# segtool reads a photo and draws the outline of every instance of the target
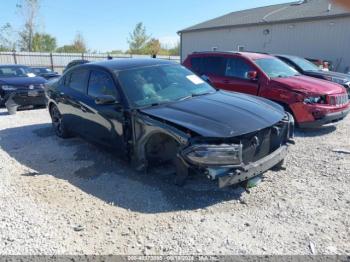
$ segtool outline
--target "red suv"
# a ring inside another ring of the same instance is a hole
[[[301,128],[313,128],[335,123],[344,119],[350,110],[350,105],[346,89],[340,85],[330,82],[301,75],[294,69],[275,57],[266,54],[242,52],[238,53],[230,52],[198,52],[188,56],[184,63],[184,65],[208,81],[214,86],[220,89],[245,93],[263,97],[274,101],[284,106],[287,111],[291,112],[294,116],[296,121]]]

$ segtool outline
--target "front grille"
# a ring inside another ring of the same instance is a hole
[[[288,132],[288,122],[282,121],[274,126],[273,126],[241,137],[241,142],[243,146],[243,163],[247,165],[248,164],[259,160],[265,157],[279,148],[286,143]]]
[[[327,100],[328,104],[336,106],[341,106],[346,105],[349,101],[349,99],[348,94],[340,94],[338,95],[331,95],[327,96]]]

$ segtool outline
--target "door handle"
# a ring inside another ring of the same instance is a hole
[[[223,80],[223,83],[227,84],[231,82],[228,80]]]

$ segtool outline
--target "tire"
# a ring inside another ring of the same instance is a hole
[[[69,138],[72,136],[64,125],[64,123],[62,120],[62,116],[57,106],[56,105],[52,105],[50,108],[50,114],[52,121],[52,126],[57,136],[64,139]]]

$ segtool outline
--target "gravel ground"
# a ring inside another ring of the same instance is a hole
[[[159,255],[164,254],[223,254],[350,254],[350,154],[333,151],[337,149],[350,150],[350,117],[337,126],[309,132],[297,131],[296,146],[291,147],[285,170],[277,172],[270,171],[265,174],[263,182],[248,192],[241,187],[218,189],[215,184],[203,178],[192,178],[182,189],[173,185],[171,176],[164,171],[152,172],[147,174],[134,172],[128,164],[115,158],[111,153],[78,139],[63,140],[55,137],[51,129],[49,116],[46,110],[22,111],[13,116],[8,116],[4,109],[0,109],[0,254],[145,254]]]

